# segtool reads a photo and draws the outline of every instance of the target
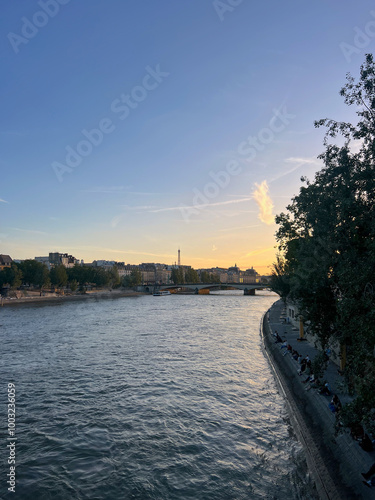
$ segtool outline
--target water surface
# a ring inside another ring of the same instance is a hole
[[[0,342],[2,353],[0,363],[2,436],[6,417],[5,396],[7,383],[12,380],[16,385],[17,409],[17,499],[144,499],[167,500],[192,499],[217,500],[314,498],[302,451],[289,425],[283,399],[277,392],[271,372],[262,352],[259,325],[262,315],[278,297],[263,290],[255,296],[244,296],[239,292],[222,292],[205,296],[188,295],[157,297],[147,296],[34,307],[0,309]],[[8,498],[5,487],[7,464],[3,445],[0,468],[0,498]]]

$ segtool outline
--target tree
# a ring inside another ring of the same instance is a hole
[[[21,270],[17,264],[13,263],[10,268],[4,268],[0,273],[0,286],[8,286],[15,289],[19,288],[22,284],[22,279],[23,275]]]
[[[203,283],[210,283],[210,273],[208,271],[203,270],[200,274],[200,281]]]
[[[53,267],[50,272],[51,283],[54,285],[58,287],[65,287],[68,281],[68,278],[65,266],[61,264],[60,265]]]
[[[178,279],[177,268],[172,268],[171,272],[171,276],[170,278],[171,280],[175,285],[178,284]]]
[[[204,270],[200,272],[200,279],[201,283],[220,283],[220,278],[219,274],[215,273],[209,273],[208,271]]]
[[[374,358],[375,334],[374,324],[375,320],[375,163],[375,66],[372,55],[366,55],[365,64],[361,66],[360,78],[357,84],[351,75],[347,75],[347,82],[340,92],[347,104],[358,106],[357,114],[359,118],[357,125],[326,119],[315,122],[315,127],[326,126],[327,130],[324,142],[325,150],[319,157],[325,166],[316,174],[313,183],[302,177],[303,186],[287,208],[287,212],[277,216],[276,221],[279,226],[276,236],[282,255],[274,265],[272,284],[274,290],[297,303],[300,311],[313,333],[317,335],[323,349],[329,341],[347,349],[346,379],[353,388],[356,396],[354,402],[344,408],[343,417],[348,425],[356,420],[364,422],[375,430],[375,422],[371,417],[375,404],[375,395],[372,389],[375,385],[375,362]],[[345,139],[342,145],[330,144],[339,134]],[[358,141],[357,150],[353,152],[350,147],[353,140]]]
[[[110,282],[110,276],[108,272],[104,269],[100,267],[96,267],[98,268],[91,268],[92,272],[91,278],[91,282],[100,287],[101,286],[108,286]]]
[[[38,279],[38,283],[41,289],[50,287],[51,283],[50,277],[50,273],[46,265],[43,264],[43,266],[40,270],[39,278]]]
[[[180,266],[179,268],[174,267],[171,272],[171,279],[175,285],[180,284],[184,284],[185,282],[185,278],[183,270]]]
[[[219,283],[221,282],[220,277],[221,276],[217,273],[212,273],[211,276],[211,282],[214,283]]]
[[[69,281],[69,286],[71,291],[73,292],[77,290],[78,286],[78,281],[74,279],[71,281]]]
[[[121,282],[121,280],[119,275],[118,270],[116,266],[113,266],[111,270],[108,271],[110,285],[112,288],[116,288],[120,286]]]
[[[11,270],[12,276],[10,284],[12,289],[16,289],[19,288],[22,284],[22,272],[17,265],[13,264],[12,265]]]
[[[192,268],[190,268],[186,270],[185,275],[185,282],[188,283],[194,284],[199,283],[199,276],[197,272],[197,271]]]
[[[130,275],[124,277],[123,284],[124,287],[132,287],[140,285],[142,282],[142,274],[140,270],[136,268],[132,270]]]
[[[14,274],[11,268],[5,268],[1,271],[0,272],[0,286],[2,287],[7,285],[10,286],[13,279]]]
[[[182,267],[180,267],[177,269],[177,273],[178,283],[180,284],[184,284],[185,282],[185,280],[184,271]]]
[[[32,259],[27,259],[18,265],[22,272],[23,276],[23,283],[29,285],[39,286],[40,287],[44,286],[47,280],[48,268],[42,263]]]
[[[276,257],[276,263],[273,264],[270,283],[272,290],[279,294],[281,298],[285,301],[290,293],[290,279],[288,269],[288,264],[285,258],[279,253]]]

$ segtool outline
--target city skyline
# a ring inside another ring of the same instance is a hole
[[[313,121],[327,116],[351,122],[354,111],[346,107],[339,93],[348,71],[357,77],[366,52],[373,50],[375,16],[372,3],[366,0],[354,9],[351,1],[320,3],[307,7],[294,1],[262,3],[195,0],[178,5],[167,0],[130,5],[94,0],[84,5],[66,0],[41,0],[33,4],[24,0],[4,6],[0,27],[4,79],[0,83],[3,99],[0,129],[2,181],[0,187],[0,251],[17,259],[46,254],[53,249],[62,249],[87,261],[102,259],[141,262],[148,260],[175,262],[175,248],[184,248],[182,260],[195,267],[230,266],[235,262],[242,268],[253,266],[262,274],[268,274],[276,253],[274,216],[282,211],[301,186],[301,175],[312,179],[323,163],[316,158],[323,150],[323,131],[314,128]]]
[[[98,267],[111,264],[116,265],[135,266],[150,265],[172,267],[179,268],[177,267],[186,268],[195,268],[187,262],[183,263],[178,261],[181,250],[178,248],[177,259],[172,262],[153,262],[149,261],[137,262],[132,262],[124,260],[94,259],[89,261],[65,252],[57,252],[59,251],[48,252],[48,255],[40,255],[33,257],[29,256],[23,259],[19,259],[8,254],[0,254],[0,256],[10,257],[13,262],[21,262],[27,260],[36,260],[45,263],[49,262],[49,263],[53,262],[56,256],[65,257],[68,262],[69,258],[69,268],[76,264],[80,265],[84,264],[89,265],[97,263]],[[202,270],[221,269],[225,270],[238,268],[241,272],[243,269],[235,262],[229,266],[221,266],[217,265],[206,267],[197,267],[196,270]],[[246,271],[252,270],[256,271],[253,266],[247,266]],[[66,267],[67,267],[67,264],[62,264]]]

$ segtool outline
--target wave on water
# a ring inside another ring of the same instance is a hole
[[[115,301],[73,303],[43,308],[3,309],[0,336],[3,353],[0,363],[0,379],[16,383],[17,419],[17,492],[20,498],[33,500],[62,499],[177,499],[233,500],[258,498],[288,500],[317,498],[307,470],[302,449],[289,425],[283,399],[278,393],[260,344],[259,323],[262,315],[277,298],[274,294],[264,291],[255,296],[232,294],[197,296],[140,297],[135,300],[119,299]],[[0,477],[6,477],[5,458],[0,465]],[[1,485],[0,497],[9,498]]]

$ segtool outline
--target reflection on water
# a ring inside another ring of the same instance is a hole
[[[4,386],[9,380],[15,381],[17,394],[17,492],[23,499],[195,499],[216,500],[266,498],[285,499],[314,498],[300,446],[289,427],[282,398],[278,393],[260,345],[259,325],[262,314],[278,297],[264,291],[247,298],[239,292],[219,292],[205,296],[190,295],[159,297],[146,296],[91,303],[73,303],[46,307],[2,308],[0,336],[2,351],[0,374]],[[1,463],[1,477],[5,478],[5,456]],[[5,416],[6,408],[2,403],[1,414]],[[0,497],[6,493],[2,483]]]

